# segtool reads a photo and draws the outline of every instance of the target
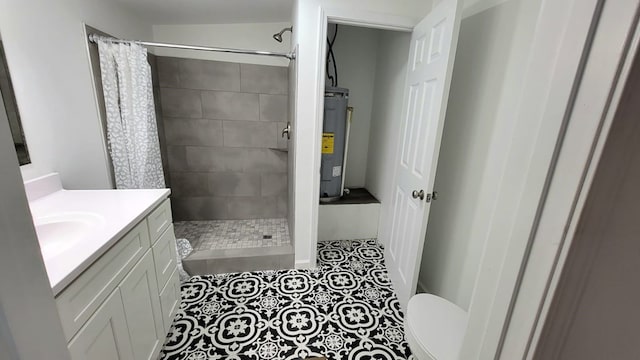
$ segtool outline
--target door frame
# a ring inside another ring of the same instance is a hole
[[[523,84],[523,94],[538,83],[545,56],[542,46],[556,48],[555,59],[548,64],[556,75],[547,87],[547,99],[524,97],[523,103],[543,102],[539,129],[550,130],[552,116],[563,110],[562,122],[544,181],[527,179],[515,215],[516,221],[505,225],[517,225],[509,233],[513,239],[506,244],[503,261],[487,261],[487,254],[496,250],[500,242],[489,236],[472,299],[468,329],[474,329],[464,340],[461,358],[524,359],[532,358],[569,248],[575,227],[607,134],[628,72],[640,43],[640,5],[637,0],[610,2],[602,0],[578,0],[561,2],[543,1],[536,30],[544,35],[535,37],[528,75]],[[538,163],[538,167],[544,165],[544,155],[531,151],[531,164]],[[540,132],[526,135],[545,141]],[[552,29],[553,35],[544,37],[545,29]],[[565,93],[571,97],[566,101],[558,101]],[[536,145],[537,150],[545,152],[551,149]],[[571,91],[564,93],[562,89],[571,83]],[[506,224],[499,224],[492,227],[490,233]],[[492,271],[497,278],[495,282],[490,281]],[[570,72],[577,65],[573,80]],[[556,133],[542,131],[548,137]],[[521,111],[517,118],[527,115]],[[558,33],[563,35],[554,41]]]
[[[522,267],[516,296],[512,299],[511,310],[505,326],[499,349],[501,359],[529,359],[533,357],[561,275],[597,166],[631,68],[638,59],[637,52],[640,47],[640,26],[638,22],[640,6],[637,2],[599,2],[596,15],[598,24],[593,33],[589,53],[584,62],[584,68],[562,144],[562,149],[554,163],[553,174],[540,213],[540,219],[534,232],[526,264]],[[581,272],[586,275],[592,263],[585,262]],[[574,301],[582,295],[576,288]],[[563,339],[557,339],[558,345]]]
[[[484,233],[475,233],[484,242],[482,259],[477,274],[469,311],[469,320],[460,355],[461,359],[497,359],[502,345],[519,287],[523,268],[527,262],[540,220],[540,214],[552,178],[554,165],[558,155],[584,66],[594,26],[597,22],[598,5],[602,0],[569,0],[563,1],[539,0],[521,2],[520,11],[525,14],[535,14],[535,18],[521,17],[533,29],[525,52],[521,57],[526,66],[520,72],[519,91],[502,97],[498,121],[508,122],[503,133],[493,135],[505,138],[489,151],[490,162],[485,172],[492,173],[493,182],[484,187],[478,201],[490,204],[491,210]],[[589,154],[578,152],[572,155],[578,162]],[[517,123],[509,125],[509,119],[519,119]]]
[[[321,149],[320,144],[322,131],[325,78],[325,60],[327,28],[329,22],[345,25],[364,27],[403,32],[412,32],[415,22],[412,18],[364,11],[357,11],[349,8],[331,7],[318,7],[319,19],[316,37],[314,43],[318,51],[315,63],[314,116],[314,120],[308,134],[312,140],[308,142],[297,140],[302,137],[300,131],[295,136],[296,153],[311,152],[312,156],[310,166],[305,166],[299,156],[296,160],[296,176],[303,176],[311,179],[312,186],[310,191],[296,191],[296,200],[295,233],[294,238],[296,243],[308,240],[308,249],[301,246],[296,246],[296,268],[311,268],[316,267],[316,256],[318,229],[318,213],[319,201]],[[310,212],[310,222],[308,226],[302,227],[300,214],[298,210],[304,207]],[[300,174],[303,167],[307,168],[310,173]],[[300,116],[296,116],[296,124],[300,124]],[[294,25],[294,32],[298,27]],[[307,250],[307,254],[301,253]],[[301,126],[296,126],[299,130]]]
[[[0,227],[3,232],[3,248],[0,254],[0,352],[4,355],[3,359],[50,359],[71,360],[57,308],[40,249],[31,214],[8,122],[0,121],[0,189]]]

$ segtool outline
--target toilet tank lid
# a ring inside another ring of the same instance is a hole
[[[412,333],[407,336],[412,336],[419,345],[436,359],[440,360],[457,359],[467,325],[467,313],[461,308],[445,299],[429,294],[418,294],[411,298],[407,307],[406,324],[407,331]]]

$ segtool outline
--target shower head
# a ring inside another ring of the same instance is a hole
[[[284,32],[288,31],[292,31],[292,27],[288,27],[283,29],[279,32],[273,35],[273,38],[278,42],[282,42],[282,36]]]

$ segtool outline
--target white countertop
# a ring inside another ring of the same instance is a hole
[[[99,222],[93,226],[88,234],[84,236],[81,241],[70,249],[50,257],[43,251],[44,262],[51,286],[55,296],[59,293],[124,235],[143,219],[170,194],[170,189],[128,190],[68,190],[58,189],[48,194],[30,200],[30,207],[34,220],[57,214],[74,213],[78,212],[95,214],[100,218]]]

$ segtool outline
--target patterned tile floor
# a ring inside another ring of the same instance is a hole
[[[283,218],[271,219],[229,220],[180,221],[174,223],[174,229],[177,238],[186,238],[191,243],[194,250],[226,249],[233,248],[246,248],[276,246],[285,245],[290,242],[289,237],[287,219]]]
[[[164,360],[247,359],[281,359],[296,360],[314,356],[324,356],[328,359],[413,359],[403,335],[403,317],[400,305],[393,291],[383,260],[383,250],[374,239],[366,240],[320,242],[318,252],[319,268],[307,270],[285,270],[236,273],[193,277],[182,285],[182,303],[160,356]]]

